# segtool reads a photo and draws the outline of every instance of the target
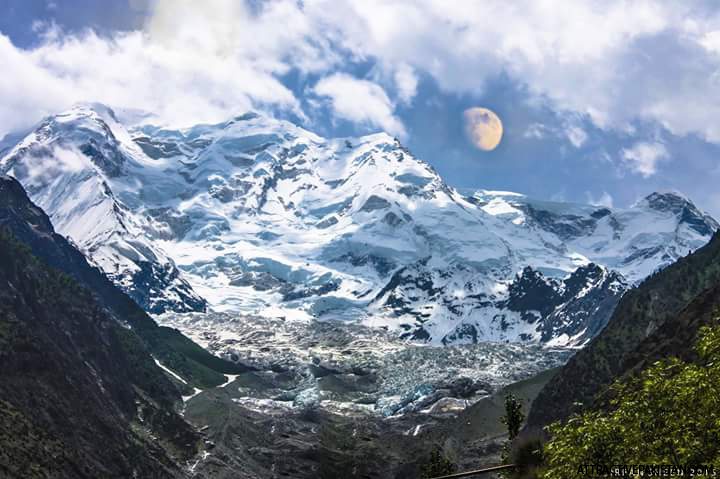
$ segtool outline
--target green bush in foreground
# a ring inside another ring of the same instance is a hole
[[[452,474],[456,471],[456,467],[450,460],[445,457],[440,449],[438,447],[432,451],[429,459],[427,463],[425,463],[421,469],[421,478],[426,479],[437,477],[441,477],[447,475]]]
[[[623,464],[666,464],[679,466],[710,465],[720,466],[720,327],[706,327],[701,330],[696,348],[699,358],[695,364],[673,359],[658,362],[631,380],[612,385],[613,398],[611,412],[590,412],[571,418],[565,425],[557,423],[548,428],[553,439],[545,445],[546,466],[540,477],[547,479],[563,479],[578,477],[579,466],[592,464],[609,466]]]

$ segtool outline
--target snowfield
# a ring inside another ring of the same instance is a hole
[[[156,314],[210,311],[271,320],[342,320],[387,330],[405,339],[437,345],[470,344],[490,341],[580,347],[602,329],[623,292],[649,274],[706,243],[719,225],[679,193],[654,193],[627,210],[534,200],[513,192],[481,191],[465,196],[446,184],[430,165],[416,158],[393,137],[381,133],[357,138],[324,139],[291,123],[249,113],[215,125],[200,125],[180,130],[145,124],[123,124],[109,108],[91,103],[47,118],[0,160],[0,172],[15,176],[51,218],[57,230],[77,244],[97,266],[147,310]],[[217,334],[234,334],[232,322],[222,321],[216,325]]]

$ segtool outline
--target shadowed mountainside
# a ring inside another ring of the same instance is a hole
[[[149,477],[160,478],[183,477],[177,463],[189,459],[198,450],[199,438],[193,430],[174,410],[180,398],[178,391],[153,360],[138,336],[110,317],[89,292],[66,275],[48,267],[32,255],[27,247],[5,232],[0,232],[0,403],[0,477],[61,477],[86,478],[122,477]]]
[[[46,214],[31,202],[20,184],[11,177],[0,176],[0,227],[11,232],[13,236],[29,247],[32,253],[50,266],[64,272],[92,292],[95,297],[116,319],[132,328],[145,342],[154,356],[185,379],[190,385],[203,388],[215,386],[226,381],[222,373],[237,373],[246,370],[212,355],[174,329],[160,326],[130,298],[120,290],[97,269],[89,265],[84,256],[63,237],[55,232]]]
[[[699,327],[708,322],[720,303],[720,236],[716,233],[708,244],[645,280],[642,284],[626,293],[621,300],[607,326],[587,347],[579,351],[543,389],[534,403],[528,418],[528,427],[535,428],[543,426],[598,403],[598,397],[615,379],[639,370],[658,359],[672,355],[692,359],[694,341]]]

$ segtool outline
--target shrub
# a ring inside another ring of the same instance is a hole
[[[670,464],[678,466],[720,464],[720,327],[705,328],[701,329],[696,349],[700,359],[695,363],[688,363],[675,359],[660,361],[632,379],[614,384],[610,412],[588,412],[572,417],[565,425],[557,423],[548,428],[553,438],[545,447],[547,465],[541,477],[548,479],[562,479],[579,476],[580,466],[586,464],[609,465],[624,464]]]

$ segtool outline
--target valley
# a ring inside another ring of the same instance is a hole
[[[561,479],[716,474],[720,469],[720,98],[720,4],[702,0],[687,2],[607,0],[450,2],[439,0],[1,0],[0,10],[0,479],[439,479],[464,476],[493,479]]]
[[[517,193],[481,190],[462,195],[394,138],[384,134],[327,140],[290,123],[250,113],[219,123],[178,130],[130,122],[103,104],[83,104],[43,120],[0,159],[0,224],[36,256],[86,289],[111,318],[139,340],[155,364],[144,364],[176,394],[163,405],[177,421],[164,434],[192,429],[194,442],[179,452],[158,441],[151,426],[148,437],[182,473],[167,467],[167,477],[404,477],[417,475],[436,448],[466,469],[500,461],[506,434],[500,421],[506,392],[520,396],[531,429],[568,416],[575,399],[591,399],[625,369],[605,353],[608,347],[627,355],[663,321],[646,317],[621,335],[628,303],[665,276],[694,278],[666,313],[675,313],[716,280],[713,266],[694,277],[683,264],[699,264],[713,252],[717,222],[678,192],[652,193],[625,209],[536,200]],[[144,425],[143,411],[127,409],[118,430]]]

